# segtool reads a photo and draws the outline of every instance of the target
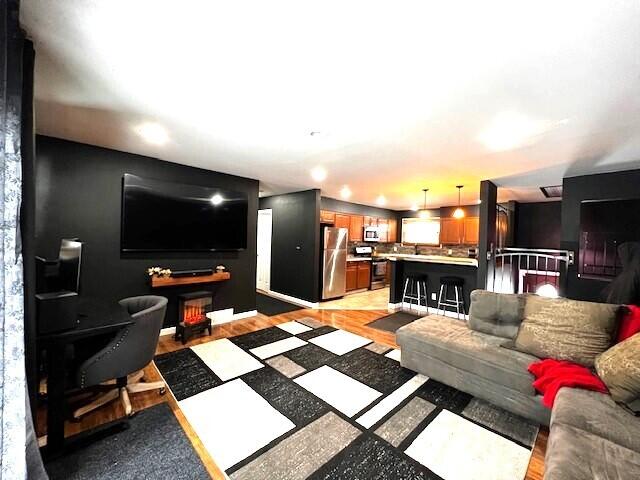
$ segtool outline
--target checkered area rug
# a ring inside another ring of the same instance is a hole
[[[232,480],[355,479],[460,479],[515,480],[524,478],[538,430],[537,425],[448,386],[401,367],[399,352],[349,332],[323,325],[309,317],[231,338],[216,340],[156,357],[155,362],[184,414],[215,462]]]

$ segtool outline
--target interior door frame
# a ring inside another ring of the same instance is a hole
[[[273,233],[273,209],[262,209],[258,211],[257,234],[257,244],[256,253],[257,257],[256,274],[256,287],[261,290],[270,291],[271,266],[271,252]],[[265,256],[260,255],[261,251],[266,250],[267,246],[261,244],[267,237],[261,236],[261,225],[263,229],[265,225],[263,222],[268,217],[268,226],[270,234],[268,237],[268,246],[269,255]],[[261,280],[261,275],[263,272],[266,279],[263,283]]]

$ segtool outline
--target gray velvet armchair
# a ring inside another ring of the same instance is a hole
[[[115,338],[104,347],[81,364],[76,373],[76,383],[81,388],[96,386],[106,387],[107,392],[90,403],[75,410],[73,414],[75,419],[119,397],[127,415],[133,414],[129,394],[132,393],[156,389],[163,393],[165,388],[164,382],[140,382],[143,377],[143,370],[153,359],[166,311],[167,299],[160,296],[139,296],[124,299],[119,302],[132,316],[134,323],[117,334]]]

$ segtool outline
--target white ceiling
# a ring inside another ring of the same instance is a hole
[[[464,184],[463,203],[477,201],[480,179],[493,179],[500,187],[500,199],[543,200],[537,186],[560,184],[562,177],[640,167],[640,2],[595,0],[518,2],[508,1],[286,1],[22,0],[21,21],[36,47],[36,114],[39,133],[161,158],[166,160],[258,179],[265,194],[320,187],[324,195],[336,197],[345,183],[353,190],[352,201],[371,205],[383,193],[390,208],[406,209],[413,203],[422,203],[422,187],[430,187],[428,203],[433,207],[457,202],[456,184]],[[135,130],[145,122],[158,123],[169,135],[164,145],[152,145]],[[310,170],[320,164],[328,170],[328,178],[319,184],[310,177]]]

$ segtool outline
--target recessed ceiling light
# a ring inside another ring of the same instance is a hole
[[[341,188],[340,194],[343,199],[348,199],[351,195],[352,193],[348,186],[344,185],[342,189]]]
[[[415,212],[416,210],[417,212],[419,208],[417,204],[413,204],[411,207],[411,210]]]
[[[210,200],[213,205],[217,205],[221,204],[224,200],[224,199],[220,194],[216,194],[212,196]]]
[[[383,196],[385,195],[379,195],[376,200],[377,205],[379,205],[381,206],[386,204],[386,198]]]
[[[156,123],[148,122],[140,125],[136,128],[136,132],[141,136],[148,142],[152,144],[159,145],[163,145],[169,140],[169,136],[165,128]]]
[[[311,171],[311,175],[314,180],[320,182],[326,179],[327,175],[327,172],[325,168],[321,166],[315,166]]]

